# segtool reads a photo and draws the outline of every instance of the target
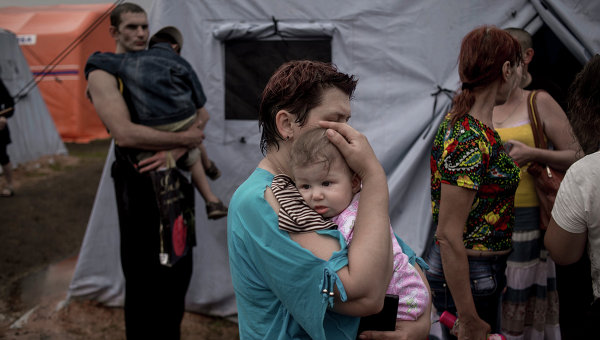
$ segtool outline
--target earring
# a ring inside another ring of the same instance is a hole
[[[290,137],[291,136],[286,136],[284,140],[287,141],[289,141]]]

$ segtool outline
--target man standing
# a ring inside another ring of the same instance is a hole
[[[100,69],[93,69],[88,74],[89,93],[98,114],[115,141],[115,161],[112,166],[112,176],[114,181],[117,203],[121,241],[121,262],[125,280],[125,320],[127,339],[157,338],[162,339],[180,339],[180,326],[184,311],[186,294],[192,271],[192,251],[170,267],[161,265],[159,261],[160,245],[159,228],[159,213],[151,180],[148,174],[139,172],[141,167],[131,155],[143,150],[158,151],[145,164],[144,169],[153,169],[165,164],[165,150],[177,149],[174,153],[180,156],[188,149],[198,146],[204,138],[200,121],[195,122],[189,129],[181,132],[167,132],[136,124],[137,118],[126,87],[114,76]],[[123,3],[112,10],[110,33],[116,42],[116,53],[136,52],[145,49],[148,38],[148,24],[146,12],[134,3]]]
[[[14,193],[12,177],[12,166],[7,151],[7,147],[11,142],[9,130],[7,123],[7,118],[11,117],[14,113],[14,100],[2,81],[0,79],[0,165],[2,168],[6,181],[6,186],[0,190],[0,197],[12,197]]]

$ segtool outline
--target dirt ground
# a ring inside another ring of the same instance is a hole
[[[123,309],[105,307],[92,301],[74,301],[64,304],[67,289],[89,217],[109,145],[108,139],[84,144],[66,144],[69,155],[48,156],[20,166],[14,171],[16,196],[9,198],[0,198],[0,273],[0,339],[124,339]],[[237,324],[228,320],[186,312],[182,326],[182,339],[239,339]],[[0,186],[4,184],[3,175],[0,179]]]

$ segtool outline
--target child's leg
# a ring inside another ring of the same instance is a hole
[[[219,198],[213,193],[208,182],[204,169],[202,162],[198,160],[191,166],[190,170],[192,177],[193,182],[202,197],[204,198],[205,202],[220,202]]]
[[[227,216],[228,209],[212,191],[208,182],[206,173],[199,155],[198,154],[199,150],[192,150],[188,152],[188,161],[186,165],[188,166],[191,173],[193,182],[201,195],[205,199],[207,216],[210,219],[218,219]]]
[[[200,144],[198,147],[199,150],[200,148],[201,155],[201,159],[204,170],[210,167],[212,162],[211,161],[208,157],[204,144]]]
[[[207,154],[206,149],[202,143],[198,148],[200,151],[201,156],[200,154],[202,164],[204,168],[205,173],[211,180],[215,180],[220,177],[221,174],[219,169],[216,166],[212,160],[210,160]]]

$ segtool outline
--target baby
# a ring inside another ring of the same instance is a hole
[[[325,134],[326,129],[316,128],[301,135],[293,144],[290,163],[295,184],[306,204],[314,211],[326,219],[330,227],[337,225],[338,229],[343,235],[350,248],[354,224],[358,210],[361,185],[361,178],[350,169],[345,160],[338,150],[328,139]],[[429,300],[429,292],[417,270],[409,263],[408,258],[403,252],[390,225],[393,240],[394,272],[386,293],[399,296],[397,319],[404,320],[415,320],[426,311],[426,305]],[[297,216],[302,209],[299,203],[296,208],[288,204],[283,204],[279,201],[286,213],[280,214],[280,228],[287,229],[282,224],[286,224],[286,218],[282,219],[282,215]],[[278,175],[274,181],[284,181],[290,177]],[[320,223],[308,217],[298,219],[304,221],[313,220],[315,225]],[[294,224],[297,224],[298,218],[294,218]],[[278,191],[278,187],[272,191]],[[321,229],[323,224],[321,219]]]

